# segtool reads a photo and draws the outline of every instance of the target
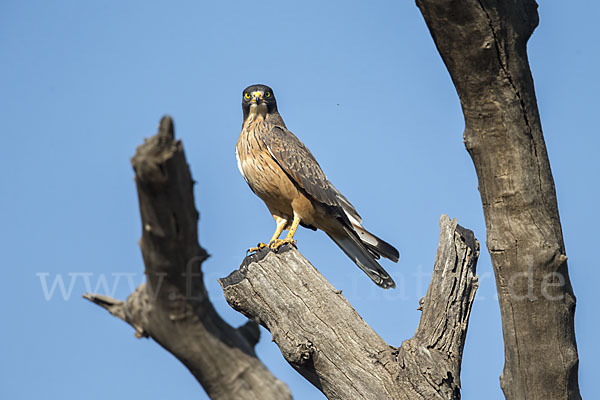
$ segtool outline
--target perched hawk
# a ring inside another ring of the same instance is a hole
[[[376,260],[382,256],[397,263],[400,254],[394,247],[365,230],[361,224],[362,220],[354,207],[328,180],[313,155],[297,137],[287,129],[278,111],[276,101],[272,89],[264,85],[252,85],[244,90],[242,99],[243,121],[242,130],[236,145],[236,156],[241,173],[253,192],[263,200],[276,222],[277,227],[268,245],[261,243],[254,250],[267,246],[277,248],[286,243],[294,243],[293,237],[299,225],[315,230],[321,229],[379,286],[385,288],[395,287],[394,281]],[[289,232],[283,240],[278,239],[282,232],[289,228]]]

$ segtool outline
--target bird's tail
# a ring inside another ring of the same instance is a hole
[[[328,233],[332,240],[343,250],[345,254],[353,260],[358,267],[362,270],[379,286],[386,289],[395,287],[395,283],[386,271],[376,261],[374,253],[378,247],[370,244],[362,239],[356,232],[342,223],[343,233]],[[388,254],[393,256],[394,252],[380,252],[377,253],[389,258]],[[394,250],[393,246],[381,241]],[[374,235],[370,235],[374,238],[377,239]],[[399,258],[396,254],[396,260]]]
[[[353,223],[352,226],[362,242],[377,259],[378,259],[382,256],[394,262],[398,262],[399,258],[399,253],[397,249],[388,243],[373,234],[369,232],[361,226]]]

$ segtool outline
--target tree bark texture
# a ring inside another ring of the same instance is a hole
[[[251,319],[256,320],[271,332],[284,357],[292,366],[330,399],[460,399],[460,367],[468,320],[478,283],[475,268],[480,246],[471,232],[459,226],[444,215],[440,222],[441,229],[440,240],[432,278],[427,294],[421,302],[422,317],[414,337],[406,341],[398,348],[388,345],[362,319],[343,296],[295,248],[283,247],[277,254],[267,248],[246,258],[239,269],[220,281],[229,305]]]
[[[553,179],[545,145],[526,49],[527,42],[538,23],[537,4],[532,0],[416,0],[438,49],[449,71],[459,96],[465,119],[464,142],[476,168],[486,223],[487,243],[495,273],[501,313],[505,350],[505,365],[500,380],[506,399],[579,399],[578,376],[578,359],[574,329],[575,299],[569,277]]]
[[[208,255],[198,243],[197,230],[198,214],[194,205],[193,184],[181,142],[174,139],[174,130],[171,118],[163,117],[158,133],[138,148],[132,160],[137,188],[142,222],[142,236],[140,245],[145,265],[146,282],[138,287],[124,302],[101,295],[87,294],[84,297],[108,310],[111,314],[134,326],[137,337],[151,337],[183,363],[204,388],[211,399],[238,399],[267,400],[291,399],[290,391],[285,384],[275,378],[256,356],[254,348],[259,338],[259,327],[253,320],[238,328],[231,327],[217,313],[210,302],[203,282],[201,265]]]

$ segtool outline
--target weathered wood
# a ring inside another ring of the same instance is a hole
[[[343,296],[294,248],[284,248],[276,254],[267,249],[246,258],[239,269],[220,281],[229,304],[248,317],[256,320],[271,332],[284,357],[292,366],[330,399],[455,399],[460,397],[460,365],[470,310],[477,286],[475,268],[480,246],[471,233],[444,215],[440,221],[441,229],[440,241],[430,288],[422,303],[423,314],[416,335],[398,348],[386,344],[362,319]]]
[[[445,214],[440,221],[440,240],[431,281],[426,295],[421,303],[422,316],[414,337],[404,342],[400,348],[399,357],[401,365],[406,365],[413,371],[405,376],[405,385],[411,384],[414,376],[420,372],[428,385],[423,384],[419,391],[423,399],[443,398],[448,399],[460,399],[460,376],[462,356],[471,308],[479,284],[475,269],[480,250],[479,242],[475,239],[473,232],[458,225],[455,218],[452,222]]]
[[[131,162],[135,171],[143,230],[140,245],[145,265],[146,283],[142,284],[124,302],[100,295],[86,294],[84,297],[108,310],[111,314],[134,326],[137,337],[151,337],[181,361],[197,379],[212,399],[238,399],[266,400],[292,399],[288,387],[275,378],[256,356],[254,349],[259,337],[258,325],[251,321],[237,329],[227,324],[217,313],[210,302],[203,282],[201,266],[208,253],[198,245],[197,230],[198,214],[194,205],[193,184],[181,142],[174,139],[172,118],[166,117],[161,120],[159,132],[138,148]]]
[[[501,379],[501,385],[507,399],[579,399],[578,376],[578,359],[574,328],[575,297],[569,280],[567,262],[552,175],[542,132],[533,83],[525,45],[538,23],[537,4],[532,0],[416,0],[438,49],[449,71],[460,98],[465,120],[464,141],[476,168],[487,228],[487,243],[495,273],[500,304],[505,350],[505,364]]]

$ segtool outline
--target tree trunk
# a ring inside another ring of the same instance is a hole
[[[221,319],[210,302],[203,282],[201,264],[208,256],[198,243],[197,236],[198,214],[194,205],[193,184],[181,142],[175,140],[172,119],[166,116],[161,121],[159,132],[138,148],[132,162],[135,171],[142,222],[142,238],[140,244],[145,265],[146,283],[142,284],[124,302],[101,295],[87,294],[83,297],[108,310],[112,314],[135,327],[137,337],[151,337],[183,363],[202,385],[211,399],[234,399],[269,400],[292,399],[288,387],[275,378],[256,356],[254,348],[259,338],[259,328],[253,320],[236,329]]]
[[[244,260],[239,269],[220,281],[229,304],[248,317],[259,322],[271,332],[285,359],[300,373],[330,399],[460,399],[460,368],[469,315],[478,284],[475,269],[480,246],[471,232],[459,226],[444,215],[440,221],[441,229],[440,240],[432,278],[427,294],[421,302],[422,317],[414,337],[406,341],[398,348],[388,345],[365,323],[348,302],[296,249],[284,247],[277,255],[266,248]]]
[[[574,329],[575,297],[570,283],[554,185],[541,127],[532,78],[527,59],[526,44],[538,22],[537,5],[534,0],[416,0],[436,45],[449,71],[460,98],[465,120],[464,141],[476,168],[486,223],[488,245],[497,282],[505,348],[505,364],[501,379],[501,385],[507,399],[579,399],[578,376],[578,359]]]

